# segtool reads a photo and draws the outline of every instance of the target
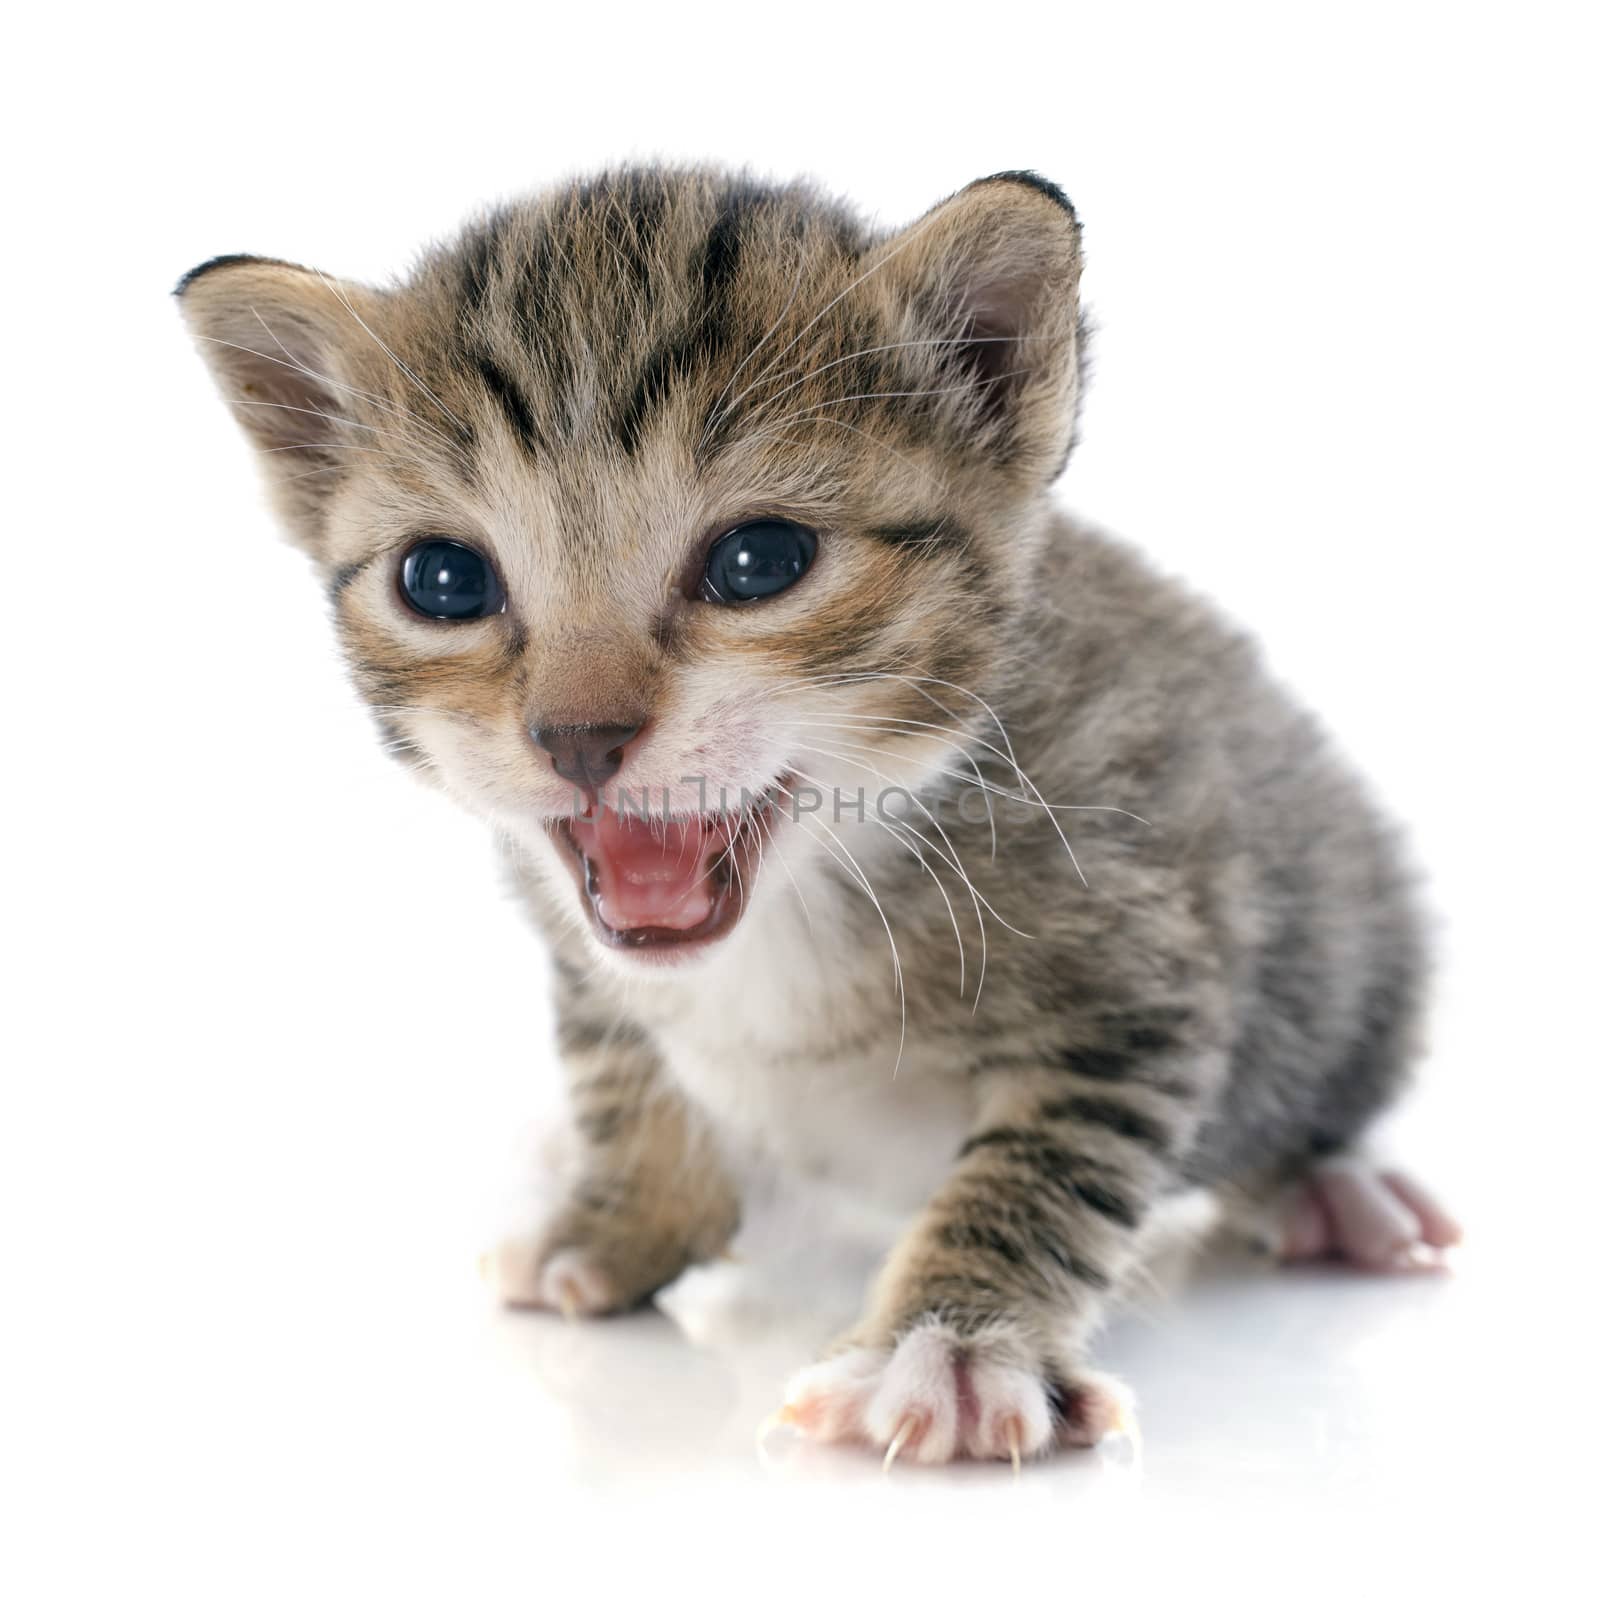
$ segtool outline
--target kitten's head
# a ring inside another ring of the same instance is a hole
[[[805,186],[770,187],[702,170],[635,169],[494,211],[392,288],[374,289],[269,259],[225,256],[194,270],[177,290],[186,319],[263,463],[282,520],[323,571],[353,673],[395,747],[472,809],[523,841],[597,940],[630,966],[706,950],[739,921],[769,831],[781,826],[787,855],[831,848],[809,793],[922,785],[956,759],[951,736],[973,720],[1042,538],[1044,493],[1072,446],[1079,385],[1078,224],[1060,191],[1025,172],[972,183],[903,230],[883,234]]]

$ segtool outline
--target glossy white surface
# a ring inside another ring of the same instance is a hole
[[[49,1361],[77,1365],[81,1381],[39,1411],[21,1535],[69,1593],[111,1592],[124,1571],[162,1573],[166,1593],[508,1595],[618,1591],[635,1581],[703,1594],[921,1592],[1097,1581],[1116,1593],[1150,1594],[1169,1584],[1242,1594],[1373,1592],[1490,1573],[1573,1593],[1589,1496],[1590,1336],[1562,1285],[1563,1263],[1526,1228],[1538,1209],[1502,1193],[1449,1273],[1380,1279],[1328,1269],[1217,1264],[1166,1299],[1124,1314],[1100,1343],[1099,1361],[1136,1387],[1144,1438],[1027,1467],[1016,1482],[1006,1466],[899,1467],[886,1479],[874,1457],[759,1432],[788,1372],[845,1319],[865,1256],[821,1235],[814,1210],[796,1236],[759,1215],[741,1243],[746,1262],[703,1271],[663,1298],[670,1309],[585,1324],[494,1309],[466,1256],[437,1234],[391,1235],[342,1260],[360,1196],[302,1187],[272,1223],[282,1256],[207,1256],[207,1223],[196,1221],[196,1252],[181,1263],[152,1254],[156,1293],[63,1321]]]

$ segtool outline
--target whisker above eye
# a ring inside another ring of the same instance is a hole
[[[336,282],[319,271],[317,276],[378,348],[421,393],[431,401],[465,436],[469,431],[466,425],[378,336],[363,319],[340,289]]]
[[[1000,343],[1011,344],[1030,341],[1037,336],[1023,335],[1004,336],[996,335],[968,339],[950,337],[900,341],[861,349],[814,367],[797,365],[762,381],[773,381],[794,373],[802,374],[796,381],[763,398],[749,413],[745,423],[753,422],[765,408],[789,392],[804,385],[819,374],[833,368],[871,355],[909,348]]]
[[[1021,368],[997,374],[987,378],[974,378],[955,384],[940,387],[897,391],[865,391],[828,399],[786,414],[776,425],[805,416],[822,409],[861,401],[932,397],[946,394],[966,392],[993,385],[1012,377],[1027,375],[1037,369]]]
[[[338,451],[387,455],[391,453],[377,446],[362,446],[341,444],[307,443],[301,444],[266,447],[259,450],[258,454],[270,454],[297,451]]]
[[[741,401],[770,371],[773,365],[785,355],[831,310],[855,289],[873,276],[914,242],[921,223],[910,226],[901,241],[824,305],[768,363],[757,375],[754,381],[737,395],[723,410],[716,421],[718,427]]]
[[[837,304],[859,288],[922,238],[923,230],[933,228],[938,209],[924,214],[903,231],[893,250],[886,251],[863,272],[858,272],[782,349],[777,351],[748,384],[726,406],[722,406],[715,417],[715,426],[720,427],[744,398],[760,386],[774,368]],[[706,434],[702,435],[702,446],[714,431],[707,423]],[[790,302],[794,301],[794,294],[790,294]],[[736,373],[745,365],[741,362]]]
[[[410,464],[420,471],[427,471],[427,463],[420,458],[405,452],[393,450],[385,445],[367,446],[319,441],[286,445],[258,447],[256,453],[260,455],[294,452],[321,454],[330,452],[371,454]],[[336,465],[329,465],[304,473],[291,475],[283,481],[294,482],[338,469]],[[351,420],[329,416],[327,420],[357,427],[369,427]],[[405,437],[387,430],[373,428],[368,431],[388,436]],[[273,405],[269,402],[235,401],[239,405]],[[281,409],[298,410],[306,409],[286,406]]]
[[[782,325],[797,297],[804,277],[805,264],[802,258],[787,300],[775,320],[748,353],[737,365],[714,402],[696,448],[696,456],[702,452],[726,412],[721,409],[723,399],[747,364]]]
[[[327,388],[340,391],[360,399],[399,419],[411,422],[426,430],[460,458],[465,459],[458,445],[439,429],[407,408],[395,404],[378,395],[343,382],[316,370],[293,356],[258,311],[252,308],[253,314],[267,334],[284,354],[284,359],[236,342],[205,334],[196,335],[203,341],[239,351],[271,364],[301,373]]]
[[[234,398],[229,402],[235,406],[256,409],[272,409],[316,417],[325,422],[368,432],[378,437],[399,439],[415,447],[416,441],[397,431],[345,417],[313,407],[291,405],[285,402],[252,400]],[[276,449],[303,449],[342,448],[338,446],[308,443],[294,446],[273,447],[260,453],[271,453]]]
[[[752,435],[742,437],[737,441],[740,448],[770,438],[781,436],[781,430],[791,423],[821,423],[840,427],[858,435],[888,452],[927,480],[938,493],[947,494],[952,492],[947,481],[922,464],[914,461],[882,440],[863,430],[839,419],[810,415],[798,415],[793,418],[784,418],[768,430]]]

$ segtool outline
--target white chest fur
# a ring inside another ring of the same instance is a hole
[[[649,1022],[674,1080],[709,1117],[736,1164],[777,1162],[798,1174],[841,1186],[860,1198],[893,1208],[920,1206],[948,1172],[956,1150],[972,1128],[972,1093],[966,1079],[931,1067],[910,1038],[902,1052],[892,970],[826,939],[815,906],[809,922],[792,895],[774,894],[753,907],[731,948],[683,983],[673,981],[632,996],[636,1011]]]

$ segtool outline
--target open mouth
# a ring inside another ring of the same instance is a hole
[[[553,831],[564,843],[592,924],[603,941],[619,949],[663,952],[708,944],[730,933],[746,907],[760,862],[760,835],[776,819],[772,799],[764,794],[753,807],[730,812],[688,813],[646,817],[600,805],[555,823]]]

